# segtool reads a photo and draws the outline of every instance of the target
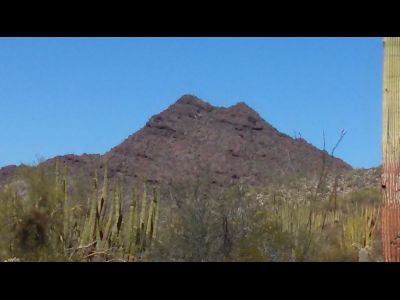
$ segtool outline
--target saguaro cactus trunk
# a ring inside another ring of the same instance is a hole
[[[384,261],[393,261],[400,262],[400,37],[385,37],[383,41],[384,51],[383,76],[383,120],[382,143],[382,156],[383,160],[382,171],[382,197],[381,220],[382,246],[382,252]]]

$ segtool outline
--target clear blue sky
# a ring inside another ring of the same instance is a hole
[[[151,116],[164,110],[184,94],[193,94],[215,106],[231,106],[242,100],[259,113],[261,117],[280,131],[293,137],[296,130],[306,140],[319,148],[323,147],[323,129],[326,137],[326,145],[329,153],[339,138],[341,130],[345,129],[347,134],[334,154],[354,167],[372,167],[381,164],[381,96],[383,53],[382,38],[0,38],[0,166],[33,162],[36,154],[47,159],[57,155],[91,153],[103,154],[141,128]]]

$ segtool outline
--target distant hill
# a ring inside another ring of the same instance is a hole
[[[124,177],[127,183],[131,182],[146,175],[149,182],[157,183],[169,177],[177,181],[193,179],[201,175],[206,175],[213,184],[226,187],[239,182],[244,185],[256,186],[271,183],[279,178],[297,175],[304,177],[313,176],[322,170],[322,159],[324,155],[331,174],[340,174],[353,168],[339,158],[331,157],[327,152],[318,149],[301,138],[296,139],[280,132],[260,117],[258,113],[243,102],[238,103],[227,108],[213,106],[192,95],[184,95],[165,110],[151,117],[144,127],[131,135],[124,141],[103,155],[94,154],[72,155],[74,154],[60,156],[60,163],[68,166],[70,174],[77,174],[90,179],[97,168],[101,177],[105,161],[109,162],[108,176],[111,180]],[[0,169],[0,184],[13,175],[16,166],[7,166]],[[44,162],[49,170],[54,170],[55,157]]]

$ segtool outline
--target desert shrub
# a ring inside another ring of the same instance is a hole
[[[165,178],[161,184],[158,198],[155,186],[152,193],[146,194],[146,178],[140,191],[137,186],[133,187],[128,211],[123,214],[124,195],[124,185],[117,180],[109,191],[105,178],[100,188],[96,171],[92,183],[82,175],[71,176],[66,172],[45,170],[40,163],[35,166],[19,166],[16,175],[0,192],[0,248],[1,260],[18,259],[22,261],[236,261],[357,261],[358,248],[368,248],[372,260],[380,260],[379,212],[380,196],[379,187],[362,188],[344,196],[333,191],[338,185],[328,181],[323,169],[316,182],[308,183],[298,176],[282,177],[280,181],[264,186],[245,188],[238,183],[225,190],[211,181],[210,168],[204,170],[197,179],[180,182]],[[102,187],[108,192],[100,194]]]
[[[164,188],[163,205],[160,222],[160,231],[158,239],[152,247],[148,258],[157,261],[236,261],[240,255],[234,251],[241,243],[249,245],[251,239],[255,243],[263,239],[257,233],[258,228],[262,231],[259,212],[265,210],[257,199],[239,185],[223,190],[210,184],[206,176],[193,182],[183,183],[172,183]]]
[[[4,258],[17,256],[24,261],[32,260],[39,261],[47,261],[62,260],[57,248],[57,241],[55,241],[53,233],[61,230],[62,224],[60,220],[61,209],[62,193],[56,189],[56,185],[44,171],[40,164],[35,167],[27,167],[25,166],[18,168],[14,180],[7,185],[0,195],[0,221],[2,229],[0,239],[0,249]],[[21,184],[26,186],[26,193],[23,197],[18,191]]]
[[[0,190],[0,249],[1,259],[7,261],[15,257],[21,261],[133,261],[151,245],[151,239],[156,236],[158,215],[159,198],[155,186],[148,197],[146,193],[146,177],[143,182],[141,205],[138,205],[139,197],[137,188],[132,188],[129,214],[122,214],[122,205],[124,201],[124,187],[118,180],[109,192],[106,177],[103,181],[103,191],[99,200],[97,171],[95,171],[91,191],[78,176],[69,176],[66,167],[61,175],[57,164],[55,176],[43,168],[41,164],[33,167],[24,167],[18,169],[13,180]],[[19,185],[24,185],[25,192],[24,196],[19,191]],[[139,223],[139,208],[141,211]]]

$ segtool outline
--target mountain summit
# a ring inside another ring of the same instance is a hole
[[[318,149],[301,138],[295,139],[280,132],[261,118],[259,114],[242,101],[228,108],[216,107],[192,95],[184,95],[162,112],[151,117],[144,127],[131,135],[124,141],[103,155],[69,155],[61,156],[60,162],[68,165],[72,172],[83,172],[83,176],[90,176],[94,169],[103,169],[105,160],[109,161],[109,178],[124,177],[127,181],[142,178],[145,174],[150,182],[160,182],[164,176],[179,180],[193,179],[201,175],[207,175],[210,181],[219,186],[228,186],[236,182],[252,185],[259,185],[271,182],[279,177],[293,175],[313,175],[321,170],[323,154],[331,163],[330,172],[338,173],[353,168],[340,159],[329,157],[328,153]],[[45,163],[54,164],[54,157]],[[0,172],[0,180],[7,175]]]
[[[161,180],[162,176],[169,176],[177,180],[194,178],[201,174],[207,174],[212,182],[222,186],[226,186],[233,182],[239,181],[253,185],[258,185],[274,181],[278,176],[299,174],[310,175],[321,170],[323,152],[302,139],[295,139],[278,131],[259,116],[259,114],[242,101],[228,108],[213,106],[193,95],[184,95],[164,111],[151,117],[142,129],[131,135],[123,142],[105,154],[109,160],[110,175],[120,173],[138,178],[146,174],[148,179],[156,182]],[[351,169],[349,165],[337,158],[333,158],[331,171],[336,172]],[[328,160],[329,155],[325,152]]]

